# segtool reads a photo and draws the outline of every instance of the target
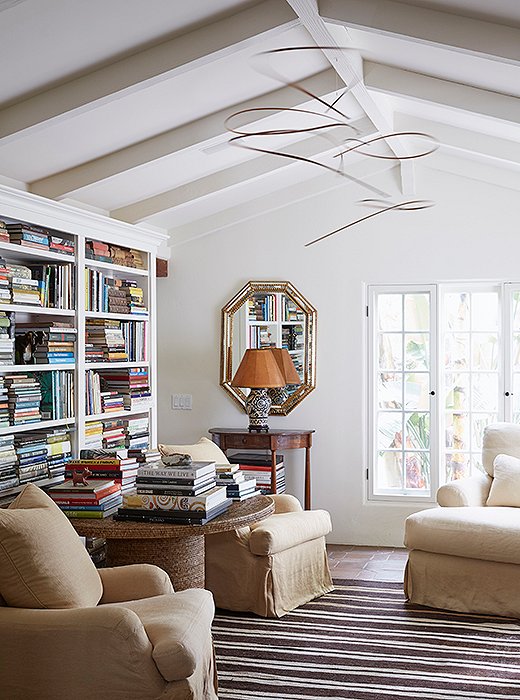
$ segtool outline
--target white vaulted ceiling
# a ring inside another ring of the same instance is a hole
[[[231,146],[224,121],[234,111],[265,106],[303,106],[323,112],[325,108],[283,83],[296,80],[317,96],[335,100],[347,83],[351,90],[338,103],[365,135],[416,130],[436,136],[441,148],[428,159],[432,167],[455,169],[474,177],[478,171],[508,187],[520,189],[520,3],[516,0],[324,0],[191,0],[187,3],[155,0],[0,0],[0,43],[3,61],[0,83],[0,182],[51,198],[72,202],[129,222],[176,232],[185,224],[201,220],[209,227],[212,215],[317,177],[315,166]],[[333,163],[330,141],[312,133],[279,137],[253,145],[288,149],[292,153]],[[415,190],[413,163],[396,160],[387,164],[396,168],[400,190],[409,196]],[[258,58],[258,54],[276,48],[311,45],[344,47],[342,51],[322,49]],[[352,176],[369,184],[373,166],[354,157],[349,165]],[[272,128],[287,128],[299,123],[296,116],[285,113],[265,121]],[[406,155],[410,145],[403,140],[391,143],[396,157]],[[316,180],[319,186],[332,186],[333,176]],[[284,77],[280,80],[265,68],[269,66]],[[253,115],[245,115],[241,122],[253,122]]]

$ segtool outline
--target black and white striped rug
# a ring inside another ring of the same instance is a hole
[[[335,591],[296,610],[279,620],[265,619],[249,614],[218,612],[213,626],[219,679],[219,700],[314,700],[321,697],[336,700],[503,700],[520,697],[520,620],[477,616],[439,611],[405,604],[402,584],[362,581],[335,581]]]

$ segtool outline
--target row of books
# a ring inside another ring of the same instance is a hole
[[[149,429],[149,419],[147,415],[144,416],[112,419],[100,421],[93,421],[86,424],[85,433],[85,447],[92,449],[148,449],[150,436]]]
[[[29,431],[15,436],[11,435],[0,436],[0,494],[30,481],[38,481],[43,479],[64,477],[67,463],[71,458],[71,444],[70,435],[66,429],[56,429],[51,431]]]
[[[147,324],[143,321],[121,321],[109,319],[86,319],[86,347],[85,356],[87,362],[96,362],[147,361]]]
[[[18,373],[0,376],[0,427],[19,426],[39,422],[45,420],[59,420],[74,417],[74,397],[73,376],[71,372],[64,370],[55,370],[31,375]]]
[[[116,245],[112,245],[98,241],[86,241],[85,257],[88,259],[124,266],[131,267],[138,269],[145,269],[145,263],[143,259],[143,253],[137,250]]]
[[[73,256],[75,251],[75,238],[58,231],[48,229],[25,222],[20,222],[6,223],[0,220],[0,241],[7,242],[25,247],[57,252],[61,254]]]
[[[73,309],[75,302],[75,291],[74,272],[71,264],[52,264],[25,265],[8,263],[0,256],[0,302],[37,306],[48,308]]]
[[[304,348],[304,333],[302,325],[297,324],[293,326],[282,326],[282,347],[290,351],[296,351],[294,350],[302,351]]]
[[[142,315],[148,314],[144,303],[144,291],[138,284],[136,280],[115,278],[107,275],[101,271],[85,268],[85,310],[90,311],[112,313]]]
[[[249,326],[249,348],[254,349],[258,349],[272,347],[276,346],[275,338],[273,337],[272,330],[269,326]]]
[[[14,314],[10,312],[0,311],[0,365],[10,365],[14,364],[15,352],[15,331]]]
[[[77,330],[71,322],[55,321],[17,323],[15,330],[15,364],[75,364],[75,344],[77,336]],[[14,325],[14,318],[10,324]]]
[[[251,321],[275,321],[277,317],[277,298],[275,294],[264,293],[260,294],[255,294],[247,300],[247,305],[248,319]]]
[[[125,368],[115,368],[108,370],[86,370],[86,415],[96,415],[102,413],[118,412],[122,410],[134,410],[138,409],[147,410],[151,403],[151,394],[147,367]]]
[[[291,299],[285,295],[282,295],[282,321],[304,321],[305,317],[304,311]]]

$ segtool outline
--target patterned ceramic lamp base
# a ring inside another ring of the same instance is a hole
[[[250,392],[246,400],[246,411],[249,417],[249,431],[266,432],[269,430],[267,422],[270,408],[272,403],[271,399],[268,395],[267,389],[263,389],[253,388]]]

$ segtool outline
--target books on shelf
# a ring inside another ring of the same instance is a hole
[[[45,432],[39,431],[17,434],[14,441],[18,462],[18,475],[20,484],[48,477],[49,474],[47,460],[47,437]]]
[[[0,311],[0,365],[9,365],[14,364],[15,358],[15,321],[14,314],[10,312]]]
[[[38,379],[34,376],[30,376],[26,374],[14,374],[10,375],[4,375],[4,379],[8,392],[8,404],[10,425],[21,425],[33,422],[37,422],[41,421],[40,404],[42,395]]]
[[[278,301],[276,295],[271,293],[257,293],[248,299],[247,304],[248,319],[251,321],[274,321],[278,318],[277,307]]]
[[[70,264],[50,264],[46,263],[37,265],[33,264],[29,265],[32,275],[32,280],[37,282],[37,288],[39,292],[41,305],[46,308],[73,309],[75,305],[75,278],[73,269]]]
[[[144,291],[138,284],[136,280],[130,279],[121,279],[106,274],[102,271],[90,268],[85,268],[85,310],[107,313],[147,315],[147,309],[144,303]]]
[[[101,421],[92,421],[86,423],[85,428],[85,432],[84,441],[85,447],[93,449],[102,448],[103,424]]]
[[[128,355],[125,348],[125,339],[122,331],[120,322],[108,319],[86,319],[86,345],[85,356],[87,362],[96,361],[103,361],[107,362],[114,361],[128,361]]]
[[[85,243],[85,257],[88,259],[139,269],[145,269],[145,265],[141,251],[116,245],[111,245],[98,241],[88,239]]]
[[[150,406],[151,400],[151,392],[149,382],[148,367],[120,368],[113,367],[113,369],[99,370],[100,381],[105,389],[116,391],[123,396],[124,406],[124,410],[133,410],[143,408],[144,411]]]
[[[73,372],[66,370],[54,370],[39,373],[38,376],[42,395],[41,402],[41,414],[42,420],[60,420],[74,417],[74,381]]]
[[[8,235],[8,240],[2,235],[1,240],[22,246],[43,250],[52,250],[61,254],[73,256],[75,251],[75,241],[74,237],[55,230],[49,229],[29,223],[19,221],[5,224],[5,229]]]
[[[15,487],[20,483],[19,480],[17,466],[18,460],[14,444],[14,435],[5,435],[0,437],[0,493],[5,490]]]

